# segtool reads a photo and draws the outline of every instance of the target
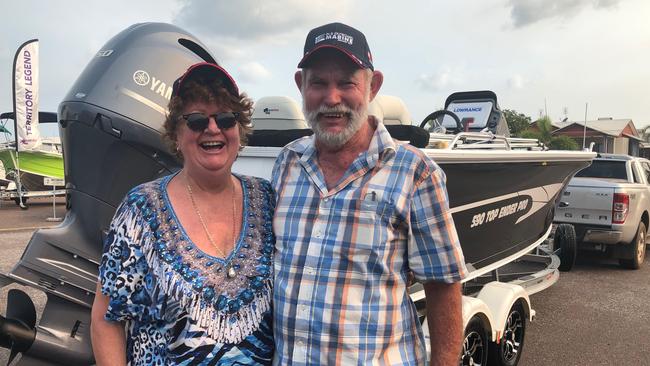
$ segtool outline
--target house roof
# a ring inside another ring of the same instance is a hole
[[[617,137],[624,136],[641,141],[641,140],[632,120],[630,119],[598,119],[600,120],[586,121],[586,128],[591,129],[610,136]],[[552,133],[558,133],[570,126],[574,125],[585,126],[585,121],[568,121],[564,122],[557,122],[553,123],[559,129]]]

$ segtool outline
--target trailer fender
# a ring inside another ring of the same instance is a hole
[[[534,319],[535,311],[531,309],[529,297],[524,288],[518,285],[494,281],[487,284],[480,291],[476,299],[482,301],[491,312],[493,320],[492,324],[493,334],[493,340],[497,339],[503,331],[509,312],[512,307],[517,301],[521,302],[527,317],[530,322]]]
[[[463,329],[466,329],[468,324],[472,318],[476,317],[480,318],[487,332],[490,336],[490,340],[494,341],[496,333],[493,326],[494,320],[491,309],[482,300],[468,296],[462,296],[462,303]]]

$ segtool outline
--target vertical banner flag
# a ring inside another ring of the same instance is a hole
[[[39,101],[38,92],[39,87],[38,56],[38,40],[34,39],[23,43],[16,53],[14,61],[14,102],[16,147],[18,151],[31,149],[40,145],[40,138],[38,114],[38,105]]]

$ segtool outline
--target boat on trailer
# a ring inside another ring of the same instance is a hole
[[[421,127],[409,125],[410,121],[401,121],[394,116],[409,115],[399,109],[393,110],[375,104],[369,109],[380,110],[392,123],[385,126],[393,136],[419,147],[441,167],[446,174],[450,208],[459,237],[469,272],[466,281],[491,271],[529,252],[542,243],[550,233],[555,204],[560,193],[574,174],[589,165],[595,154],[581,151],[549,151],[535,139],[512,138],[497,135],[493,132],[507,130],[506,122],[498,106],[496,95],[490,91],[453,93],[447,100],[447,110],[434,112],[422,121]],[[311,134],[311,130],[303,129],[257,131],[250,140],[252,146],[244,148],[232,169],[245,174],[255,175],[270,179],[273,164],[283,145],[298,136]],[[272,125],[273,113],[278,126],[285,120],[299,121],[302,116],[295,116],[297,108],[283,108],[275,97],[261,100],[256,104],[256,110],[274,111],[265,117],[264,127]],[[445,116],[459,121],[458,125],[448,125]],[[456,115],[453,109],[466,111],[460,116]],[[379,102],[388,99],[384,95]],[[471,119],[471,126],[465,123]]]
[[[90,335],[90,316],[103,244],[112,216],[125,194],[134,186],[178,171],[182,166],[162,139],[163,123],[173,81],[192,64],[202,61],[216,62],[205,46],[192,35],[172,25],[159,23],[144,23],[132,26],[110,39],[86,67],[59,106],[58,121],[63,148],[66,183],[67,212],[64,221],[55,228],[41,229],[35,232],[19,261],[10,272],[0,278],[3,286],[15,283],[38,289],[47,295],[47,301],[38,322],[33,302],[25,291],[14,288],[9,291],[5,316],[0,319],[0,347],[11,348],[12,356],[22,353],[19,365],[39,365],[50,362],[80,365],[93,363]],[[530,250],[548,235],[553,215],[553,206],[561,190],[575,172],[589,164],[593,157],[592,153],[547,151],[534,141],[521,141],[495,136],[498,121],[503,119],[494,96],[484,127],[478,133],[479,118],[465,115],[478,107],[453,110],[453,105],[473,102],[461,96],[442,117],[435,115],[425,120],[425,127],[397,124],[388,126],[394,137],[416,145],[440,164],[447,175],[451,209],[472,277],[477,276]],[[283,144],[310,131],[304,129],[282,131],[255,131],[250,142],[272,140],[276,146],[248,146],[241,152],[234,169],[240,173],[269,177],[274,160]],[[477,102],[486,107],[486,93]],[[457,132],[453,137],[441,132]],[[383,111],[385,121],[390,111]]]

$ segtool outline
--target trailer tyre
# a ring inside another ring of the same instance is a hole
[[[514,366],[518,364],[523,349],[526,326],[526,315],[523,307],[519,301],[512,306],[508,315],[502,337],[499,341],[499,344],[491,342],[488,353],[490,366]]]
[[[469,322],[465,329],[462,349],[459,362],[459,366],[484,365],[487,363],[488,353],[488,333],[481,320],[478,316],[474,316]]]
[[[554,236],[554,248],[559,249],[559,255],[560,261],[559,270],[566,272],[571,270],[574,266],[577,254],[577,245],[575,229],[571,224],[559,224],[556,228]]]
[[[645,258],[646,246],[645,240],[647,229],[644,222],[640,222],[638,227],[637,232],[633,240],[629,245],[629,249],[631,252],[632,258],[630,259],[623,258],[619,259],[619,264],[623,267],[627,269],[639,269]]]

